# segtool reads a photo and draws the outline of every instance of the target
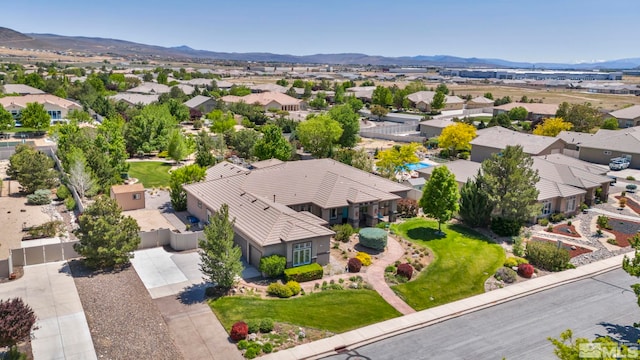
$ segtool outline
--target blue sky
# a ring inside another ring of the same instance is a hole
[[[113,38],[163,46],[187,45],[197,49],[230,52],[267,52],[298,55],[351,52],[388,56],[447,55],[466,57],[499,58],[516,61],[549,62],[575,62],[640,57],[640,36],[635,28],[640,12],[640,0],[534,0],[484,0],[428,1],[399,0],[391,1],[367,0],[246,0],[242,1],[188,0],[179,1],[159,0],[152,1],[122,0],[95,1],[69,0],[0,0],[11,3],[12,16],[3,16],[0,25],[27,33],[48,33]]]

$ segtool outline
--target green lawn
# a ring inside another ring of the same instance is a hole
[[[505,260],[505,252],[499,245],[492,243],[480,234],[464,226],[442,224],[442,230],[446,233],[445,237],[437,235],[438,222],[416,218],[391,227],[396,233],[417,244],[430,248],[435,256],[434,261],[417,278],[412,281],[392,287],[394,291],[412,307],[417,310],[421,310],[454,301],[484,292],[484,283],[488,277],[493,275]]]
[[[170,176],[169,171],[171,167],[171,164],[162,162],[148,161],[140,161],[138,162],[129,162],[129,176],[138,179],[143,184],[145,188],[162,187],[169,187]]]
[[[209,302],[209,304],[228,332],[235,321],[270,318],[277,322],[284,322],[300,326],[340,333],[402,315],[382,299],[378,293],[372,290],[328,290],[288,299],[261,299],[256,297],[242,296],[223,297]]]

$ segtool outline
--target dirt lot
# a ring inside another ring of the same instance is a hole
[[[4,179],[0,199],[0,223],[3,235],[0,239],[0,260],[8,257],[10,248],[20,248],[23,234],[22,229],[23,226],[30,226],[39,225],[49,221],[54,220],[51,215],[53,208],[52,206],[35,206],[26,204],[26,197],[18,192],[19,184],[15,181],[6,180],[6,168],[9,161],[0,161],[0,178]]]

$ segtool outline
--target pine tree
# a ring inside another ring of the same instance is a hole
[[[233,227],[236,219],[229,221],[229,210],[227,204],[223,204],[217,212],[211,216],[209,220],[210,224],[204,228],[205,239],[199,242],[201,263],[200,268],[203,274],[207,276],[207,280],[215,284],[222,289],[227,290],[233,287],[237,277],[241,274],[243,267],[241,260],[242,255],[241,250],[234,242],[234,232]]]
[[[478,173],[474,179],[469,179],[463,186],[460,192],[461,193],[459,215],[468,226],[475,227],[483,227],[488,225],[493,207],[490,202],[484,186],[484,180],[479,170]]]

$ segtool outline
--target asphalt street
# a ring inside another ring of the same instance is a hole
[[[410,332],[327,358],[349,360],[370,359],[374,360],[391,359],[415,360],[432,359],[530,359],[534,360],[556,359],[548,337],[558,337],[563,330],[572,329],[575,337],[594,338],[598,336],[609,336],[619,341],[636,343],[640,337],[640,330],[632,327],[632,323],[640,321],[640,311],[630,285],[640,281],[621,270],[616,270],[607,273],[537,293],[424,328]]]

